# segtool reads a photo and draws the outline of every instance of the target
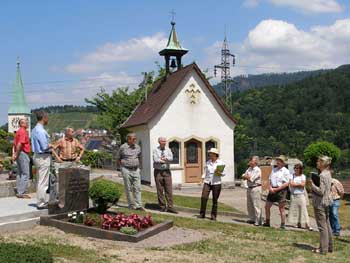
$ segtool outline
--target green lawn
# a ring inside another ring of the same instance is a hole
[[[204,254],[208,262],[297,262],[338,262],[345,263],[350,256],[350,251],[348,248],[350,241],[350,237],[334,239],[335,245],[335,252],[326,256],[314,254],[310,249],[318,245],[319,241],[319,234],[316,232],[310,232],[288,231],[270,228],[246,226],[225,223],[215,222],[208,220],[201,220],[189,218],[184,218],[159,214],[153,214],[152,217],[157,220],[172,219],[175,226],[199,230],[206,230],[218,234],[210,239],[190,244],[178,245],[164,250],[175,251],[181,254],[191,253],[195,252],[202,255]],[[126,213],[127,209],[118,210]],[[143,212],[138,212],[138,214],[146,214]],[[192,262],[197,262],[194,258]]]
[[[343,200],[342,199],[340,203],[339,212],[340,222],[342,229],[349,229],[350,220],[349,219],[350,212],[349,211],[349,201]],[[309,213],[310,216],[314,217],[314,211],[312,205],[309,205],[308,209]]]
[[[198,197],[191,197],[178,195],[174,195],[173,198],[174,205],[180,207],[192,208],[200,210],[200,198]],[[157,194],[153,192],[147,191],[142,191],[142,201],[144,204],[147,203],[157,203]],[[228,212],[241,213],[241,212],[234,208],[228,205],[219,202],[218,207],[219,210]],[[126,198],[124,189],[124,185],[118,183],[118,188],[121,193],[122,193],[121,200],[125,202]],[[209,201],[208,203],[208,208],[211,204]]]

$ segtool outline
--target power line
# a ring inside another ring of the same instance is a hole
[[[103,88],[114,87],[117,85],[120,86],[115,88],[117,88],[130,86],[130,85],[134,86],[139,85],[139,82],[131,82],[129,83],[120,83],[112,84],[97,86],[86,86],[76,87],[72,88],[71,86],[60,87],[50,88],[30,89],[26,89],[25,92],[28,93],[34,93],[39,92],[52,91],[54,92],[59,91],[66,92],[68,88],[69,89],[72,89],[69,91],[76,90],[85,90],[89,89],[90,90]],[[6,94],[10,95],[13,94],[13,91],[11,90],[12,91],[2,92],[2,94]],[[40,86],[35,86],[38,87]]]

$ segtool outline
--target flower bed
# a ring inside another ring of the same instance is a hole
[[[126,215],[122,213],[108,213],[100,215],[91,210],[86,213],[84,212],[76,212],[67,214],[63,214],[44,216],[40,217],[40,224],[43,225],[56,227],[66,232],[78,234],[98,238],[115,240],[133,242],[137,242],[166,230],[172,227],[173,222],[169,220],[155,223],[150,215],[142,216],[135,214]]]
[[[151,216],[149,215],[142,217],[136,214],[126,215],[124,213],[112,214],[108,213],[100,215],[95,213],[85,213],[82,211],[78,212],[68,213],[67,221],[72,223],[83,224],[87,226],[101,228],[107,230],[113,230],[120,231],[123,233],[134,234],[154,225],[154,222]],[[130,230],[134,228],[134,231]]]

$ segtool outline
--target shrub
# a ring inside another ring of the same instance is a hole
[[[5,159],[2,163],[3,164],[3,168],[7,171],[11,171],[12,169],[12,164],[10,160],[9,159]]]
[[[137,234],[137,230],[133,227],[122,227],[120,230],[120,232],[128,235],[133,235]]]
[[[91,166],[93,168],[101,168],[102,166],[103,160],[109,159],[113,156],[109,153],[108,153],[101,151],[85,151],[83,156],[81,160],[82,163],[87,166]]]
[[[90,198],[94,201],[97,206],[97,211],[100,213],[105,213],[108,208],[109,208],[109,204],[113,204],[117,202],[120,198],[121,194],[118,189],[117,183],[104,179],[97,179],[93,181],[92,182],[92,183],[89,190],[89,194]]]
[[[305,149],[304,154],[304,158],[305,162],[308,166],[315,167],[316,167],[316,162],[319,156],[324,155],[328,156],[332,158],[332,165],[336,164],[340,157],[341,152],[339,148],[333,144],[329,142],[323,141],[312,143]]]
[[[30,262],[41,263],[52,263],[53,259],[52,254],[46,249],[36,246],[23,244],[13,243],[0,243],[0,262],[13,263],[26,263]]]

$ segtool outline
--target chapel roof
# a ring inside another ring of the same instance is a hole
[[[138,105],[134,111],[124,123],[122,126],[124,128],[128,128],[146,124],[154,118],[158,114],[174,92],[176,91],[181,82],[187,75],[187,74],[193,70],[195,70],[207,88],[229,119],[236,123],[236,121],[221,99],[217,94],[197,65],[196,63],[192,63],[170,74],[155,82],[147,99],[143,101]]]

